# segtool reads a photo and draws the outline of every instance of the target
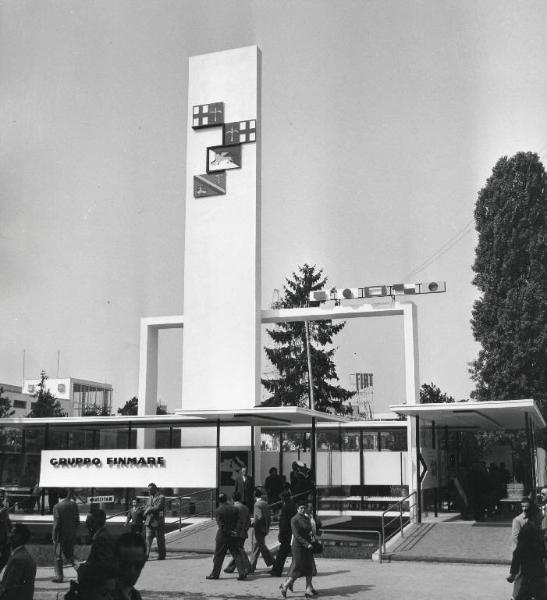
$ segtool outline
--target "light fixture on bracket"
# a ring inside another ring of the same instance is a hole
[[[316,306],[321,303],[329,300],[333,300],[338,303],[345,300],[362,299],[381,297],[392,297],[406,295],[418,295],[432,293],[439,293],[446,292],[446,281],[434,281],[414,283],[399,283],[387,285],[380,285],[355,288],[333,288],[329,290],[316,290],[309,293],[309,300],[311,304]]]

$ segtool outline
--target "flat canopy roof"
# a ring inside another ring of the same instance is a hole
[[[221,426],[272,426],[281,427],[293,425],[310,425],[313,417],[319,423],[345,423],[349,421],[344,417],[298,407],[258,407],[247,409],[225,410],[195,410],[187,411],[181,410],[172,415],[121,416],[87,417],[63,417],[37,418],[17,417],[0,419],[0,427],[13,427],[24,428],[49,426],[55,428],[125,427],[148,427],[191,426],[195,427],[214,426],[219,422]]]
[[[443,403],[420,404],[414,405],[394,405],[389,407],[393,412],[408,417],[417,417],[440,426],[446,426],[457,429],[498,430],[516,430],[525,428],[525,417],[527,413],[531,424],[537,428],[546,428],[546,422],[533,399],[517,400]]]

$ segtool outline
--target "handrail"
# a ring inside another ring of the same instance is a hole
[[[404,537],[403,524],[403,503],[408,501],[412,496],[416,496],[416,491],[414,491],[402,499],[390,505],[383,511],[381,516],[382,530],[382,540],[383,552],[386,553],[386,542],[400,531],[402,537]],[[385,517],[388,512],[397,512],[392,509],[398,506],[399,508],[399,515],[389,520],[387,526],[398,519],[399,521],[399,529],[396,529],[390,536],[386,537],[385,532],[385,525],[386,527]],[[409,503],[409,513],[411,506],[409,501]],[[417,505],[415,501],[414,506]]]
[[[374,530],[360,529],[327,529],[323,528],[322,535],[326,533],[366,533],[373,534],[378,536],[378,550],[379,562],[381,563],[383,558],[382,541],[382,533],[378,531]]]

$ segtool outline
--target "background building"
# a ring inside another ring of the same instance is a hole
[[[72,378],[53,378],[45,380],[45,389],[58,399],[62,407],[66,412],[68,416],[82,416],[85,408],[97,407],[100,409],[110,409],[112,402],[112,395],[113,389],[110,384]],[[27,398],[35,394],[40,383],[40,379],[25,379],[22,390],[22,395]],[[26,410],[27,414],[30,409],[30,404]]]

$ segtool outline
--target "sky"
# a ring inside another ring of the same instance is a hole
[[[477,195],[499,157],[529,150],[547,157],[546,3],[509,1],[271,0],[42,1],[4,0],[0,4],[0,310],[0,383],[20,384],[24,372],[28,379],[47,374],[109,382],[114,386],[114,405],[119,407],[138,392],[139,318],[182,313],[188,57],[257,43],[262,54],[262,304],[265,309],[288,275],[304,262],[323,268],[330,286],[347,287],[445,279],[448,293],[417,296],[421,384],[432,382],[457,399],[468,398],[473,386],[467,367],[479,352],[470,327],[471,307],[478,293],[471,283],[476,237],[472,214]],[[404,401],[402,323],[396,319],[352,320],[338,337],[337,367],[342,384],[348,385],[350,372],[374,372],[376,411]],[[172,410],[180,407],[182,332],[166,331],[160,339],[159,399]]]

